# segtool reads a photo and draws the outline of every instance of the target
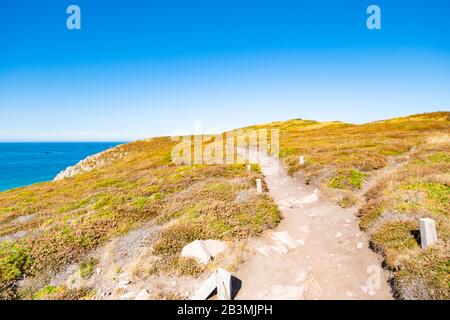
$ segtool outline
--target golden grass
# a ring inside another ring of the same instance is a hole
[[[2,243],[0,247],[0,293],[3,298],[33,297],[33,292],[21,292],[17,284],[22,277],[45,277],[62,269],[70,263],[81,262],[83,272],[87,276],[93,271],[93,261],[84,260],[90,251],[115,237],[122,235],[156,217],[166,222],[175,220],[170,226],[164,227],[155,246],[155,255],[162,258],[153,271],[196,275],[202,270],[193,263],[179,258],[182,246],[189,241],[207,237],[223,239],[234,237],[248,237],[274,226],[280,219],[278,210],[269,197],[257,196],[244,203],[235,204],[234,199],[241,190],[254,189],[254,179],[262,176],[256,172],[247,172],[245,165],[191,165],[175,166],[170,160],[170,153],[174,144],[169,138],[155,138],[121,146],[121,152],[127,154],[120,159],[107,163],[103,167],[59,181],[37,184],[0,193],[0,236],[7,236],[20,231],[26,232],[25,237]],[[29,215],[33,217],[23,223],[14,223],[15,219]],[[47,294],[55,296],[56,292],[43,291]],[[51,279],[43,279],[44,284]]]

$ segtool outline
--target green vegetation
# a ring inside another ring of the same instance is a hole
[[[198,275],[203,269],[189,260],[178,258],[181,248],[187,241],[209,237],[228,239],[233,236],[241,238],[256,234],[276,225],[280,219],[278,210],[268,196],[258,196],[236,205],[234,200],[241,190],[254,189],[254,180],[260,176],[258,165],[253,165],[253,172],[247,172],[246,165],[183,165],[177,166],[170,162],[170,152],[175,143],[168,138],[156,138],[149,140],[136,142],[121,146],[109,153],[121,153],[119,160],[108,162],[97,169],[55,182],[42,183],[0,193],[0,236],[12,234],[19,231],[27,231],[24,239],[4,242],[0,244],[0,273],[2,298],[23,298],[52,299],[82,297],[90,293],[48,286],[48,274],[64,270],[70,263],[79,263],[82,278],[90,278],[97,261],[88,257],[92,250],[118,236],[126,234],[133,229],[155,218],[158,223],[173,222],[163,229],[155,244],[155,254],[160,261],[152,267],[154,273],[162,272]],[[44,287],[22,292],[18,282],[24,275],[31,279],[42,279],[36,283],[43,283]],[[21,224],[11,223],[16,218],[32,214],[34,218]]]
[[[387,266],[395,272],[395,276],[393,284],[398,297],[408,299],[449,299],[450,274],[449,269],[450,253],[449,249],[450,241],[450,182],[449,178],[450,164],[447,159],[450,149],[449,139],[443,133],[431,135],[423,144],[418,146],[407,162],[397,170],[380,181],[367,192],[364,197],[365,204],[360,208],[361,228],[369,231],[374,248],[385,256]],[[420,233],[418,223],[418,218],[429,217],[435,220],[439,242],[432,247],[425,250],[420,249]]]
[[[94,269],[98,262],[97,259],[93,258],[90,258],[86,260],[81,262],[80,265],[80,275],[84,278],[89,278],[92,274],[94,270]]]
[[[363,179],[368,175],[353,169],[346,171],[342,171],[340,172],[330,180],[329,185],[330,187],[338,189],[361,189],[363,183]]]
[[[359,212],[361,230],[368,231],[374,248],[385,257],[387,267],[394,272],[394,287],[399,298],[416,299],[449,299],[450,274],[448,266],[450,259],[449,245],[450,239],[450,176],[450,112],[435,112],[358,125],[336,122],[322,123],[298,119],[244,128],[244,130],[264,128],[278,128],[280,132],[280,155],[288,168],[290,174],[299,173],[306,183],[312,183],[328,189],[328,194],[341,195],[337,202],[341,207],[349,207],[355,205],[367,182],[376,177],[379,170],[395,168],[391,173],[381,179],[364,194]],[[431,217],[436,221],[439,243],[432,248],[425,250],[420,249],[419,240],[418,219],[422,217]],[[299,165],[299,155],[304,155],[305,164]]]
[[[148,274],[164,273],[197,276],[203,271],[202,267],[190,259],[180,259],[179,254],[184,244],[197,239],[247,239],[277,225],[281,218],[278,209],[267,195],[256,194],[240,197],[247,191],[255,188],[255,178],[263,178],[258,165],[252,163],[252,172],[247,172],[246,165],[175,165],[171,160],[171,150],[175,144],[168,136],[139,141],[116,147],[103,154],[98,161],[105,161],[103,166],[61,181],[41,183],[0,193],[0,237],[22,234],[19,238],[0,242],[0,298],[71,299],[89,299],[93,293],[87,288],[72,290],[63,286],[51,287],[48,276],[62,270],[72,263],[79,263],[82,278],[89,278],[97,262],[89,258],[93,250],[109,241],[151,221],[159,225],[160,231],[153,240],[152,262],[142,266]],[[280,128],[280,153],[291,174],[299,173],[307,183],[312,183],[342,195],[338,202],[343,208],[362,203],[359,212],[361,228],[368,232],[374,248],[386,257],[386,265],[395,273],[394,286],[400,298],[448,299],[449,270],[450,208],[450,163],[449,112],[440,112],[357,125],[335,122],[323,123],[299,119],[250,127],[242,129]],[[430,249],[420,250],[417,219],[425,216],[433,218],[437,224],[439,243]],[[396,169],[369,188],[365,185],[386,165]],[[22,290],[20,280],[25,276],[38,282],[40,287]],[[16,224],[15,219],[26,216],[33,217]],[[307,162],[300,166],[298,158],[302,154]],[[357,200],[364,191],[362,202]],[[245,201],[237,201],[238,196]]]

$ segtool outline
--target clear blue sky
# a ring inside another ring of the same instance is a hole
[[[223,0],[108,1],[100,0],[15,0],[0,2],[0,141],[69,140],[128,140],[158,135],[169,135],[176,129],[193,130],[193,121],[202,120],[205,131],[222,130],[263,122],[296,118],[323,120],[339,120],[358,123],[402,115],[450,109],[450,0],[328,0],[303,1]],[[366,28],[366,8],[371,4],[380,5],[382,12],[382,30],[371,31]],[[72,3],[81,7],[82,30],[69,31],[66,27],[66,9]]]

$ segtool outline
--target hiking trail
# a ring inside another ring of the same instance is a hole
[[[388,280],[388,274],[381,266],[382,259],[369,248],[367,236],[359,230],[355,208],[344,209],[330,202],[314,187],[306,185],[289,175],[279,161],[264,154],[251,151],[249,157],[258,160],[270,194],[282,213],[283,219],[275,229],[265,232],[261,237],[250,239],[247,244],[248,256],[235,275],[242,281],[242,286],[235,299],[393,299]]]

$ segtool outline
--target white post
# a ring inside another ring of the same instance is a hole
[[[299,161],[300,165],[303,165],[305,161],[304,160],[304,156],[300,156]]]
[[[256,178],[256,183],[257,191],[258,193],[262,193],[262,182],[260,178],[258,178],[257,180]]]
[[[419,220],[420,224],[420,228],[421,242],[422,249],[425,249],[434,244],[437,240],[436,229],[434,220],[429,218],[420,218]]]
[[[196,292],[194,296],[190,299],[193,300],[206,300],[211,293],[216,289],[217,283],[217,276],[216,278],[217,271],[215,271],[203,284]]]
[[[232,289],[231,282],[231,274],[224,269],[218,268],[205,282],[197,291],[191,300],[206,300],[217,287],[217,294],[219,300],[231,300]]]
[[[252,167],[251,164],[248,164],[247,167],[247,171],[250,172],[252,171]]]
[[[218,299],[221,300],[231,300],[231,274],[227,271],[221,268],[218,268],[216,272],[216,277],[217,289]]]

